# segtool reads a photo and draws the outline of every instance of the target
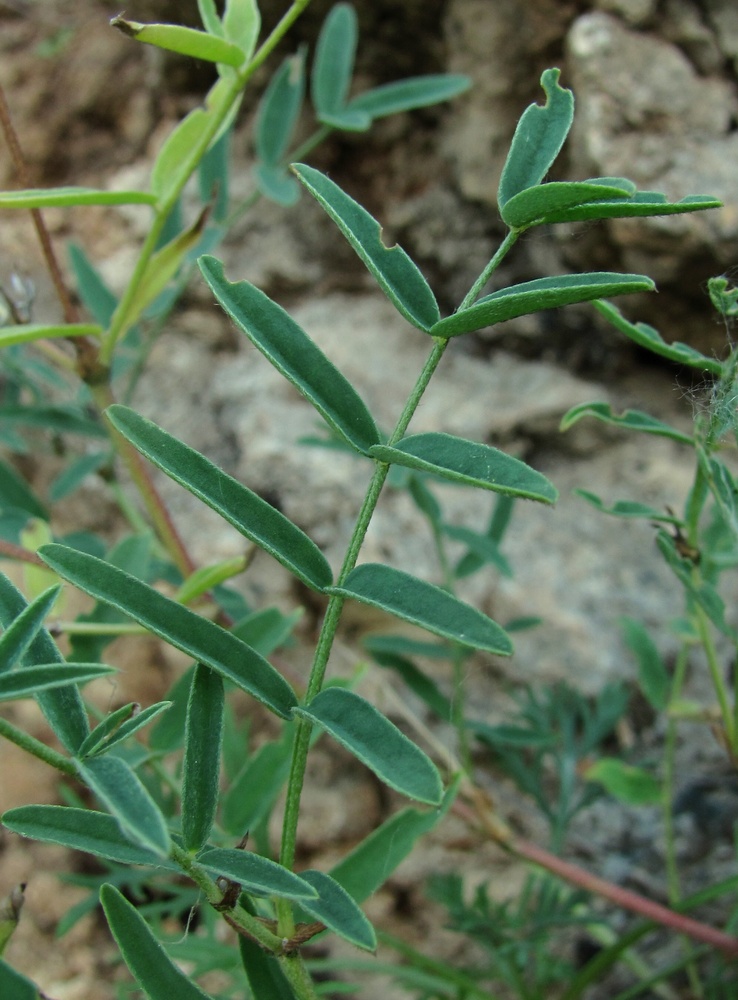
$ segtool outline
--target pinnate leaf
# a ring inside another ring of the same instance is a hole
[[[186,719],[182,790],[182,833],[184,848],[195,853],[204,846],[210,834],[218,803],[221,747],[223,738],[224,694],[222,677],[208,667],[198,664],[194,672]]]
[[[433,432],[410,436],[401,440],[393,446],[377,445],[371,449],[372,456],[378,460],[434,474],[452,481],[509,495],[550,503],[555,502],[558,496],[556,489],[544,476],[525,463],[492,447],[446,434]]]
[[[413,325],[427,333],[439,321],[440,313],[436,300],[428,284],[417,266],[400,246],[387,247],[383,244],[381,225],[368,212],[328,178],[315,169],[303,164],[294,164],[292,168],[301,182],[339,228],[397,310]]]
[[[453,596],[444,590],[404,572],[381,564],[366,563],[357,567],[350,573],[342,586],[330,588],[329,592],[352,598],[376,607],[443,637],[467,646],[499,655],[511,655],[513,650],[511,640],[500,626],[481,612]]]
[[[431,804],[439,804],[443,791],[439,773],[427,755],[372,705],[355,693],[346,689],[334,687],[323,689],[307,706],[293,709],[294,713],[308,719],[319,726],[350,751],[388,785],[411,798]]]
[[[213,1000],[210,996],[202,991],[191,978],[174,964],[135,907],[112,885],[104,884],[100,891],[100,900],[113,936],[130,971],[137,983],[151,1000]]]
[[[540,81],[546,95],[546,103],[542,106],[535,104],[529,106],[519,120],[501,176],[498,191],[498,203],[501,210],[517,194],[540,183],[548,172],[562,147],[573,121],[574,99],[572,92],[559,86],[560,69],[545,69]]]
[[[536,312],[613,295],[628,294],[654,290],[654,282],[643,275],[607,272],[586,273],[541,278],[507,287],[480,299],[473,305],[435,323],[429,332],[434,337],[448,338],[475,331],[489,325]]]
[[[366,455],[373,444],[379,443],[379,434],[370,413],[356,391],[308,336],[289,315],[260,290],[246,281],[231,283],[225,277],[222,263],[212,256],[200,257],[199,265],[203,275],[218,301],[237,326],[267,358],[312,404],[339,436],[355,450]]]
[[[206,458],[150,421],[124,406],[114,404],[105,411],[112,426],[152,463],[214,510],[241,533],[266,551],[311,588],[321,590],[332,581],[331,568],[322,553],[310,538],[274,507],[221,470]]]
[[[107,755],[76,762],[81,777],[118,822],[124,834],[137,844],[164,857],[168,856],[171,844],[165,819],[155,802],[131,768],[119,757]]]
[[[377,946],[376,934],[372,925],[354,900],[342,886],[330,876],[317,870],[307,870],[300,873],[302,879],[314,887],[318,894],[318,900],[302,901],[301,906],[310,916],[326,925],[326,927],[356,946],[369,951],[375,951]]]
[[[296,701],[294,691],[268,661],[224,629],[175,602],[129,574],[97,558],[56,544],[43,546],[40,555],[60,575],[91,595],[114,606],[172,645],[215,670],[260,701],[277,714],[286,718]]]

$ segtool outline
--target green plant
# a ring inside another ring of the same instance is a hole
[[[75,335],[81,388],[77,408],[45,413],[43,422],[59,430],[90,403],[103,408],[113,444],[145,497],[158,544],[144,531],[122,540],[109,552],[88,538],[40,544],[36,561],[96,599],[92,613],[69,627],[76,655],[66,662],[43,623],[59,593],[57,582],[29,602],[7,578],[0,578],[0,697],[35,696],[62,749],[53,749],[3,718],[0,734],[90,790],[102,807],[26,805],[4,813],[3,824],[11,831],[86,851],[110,866],[99,900],[133,979],[152,1000],[208,996],[168,955],[178,948],[160,939],[157,907],[133,905],[117,887],[141,885],[137,873],[127,882],[119,865],[146,869],[158,883],[176,883],[163,905],[178,912],[192,898],[178,885],[183,876],[197,888],[203,910],[202,931],[181,948],[201,971],[214,961],[233,972],[234,989],[262,1000],[317,997],[304,945],[327,930],[370,952],[378,939],[360,905],[451,807],[458,791],[488,832],[512,851],[580,884],[586,875],[512,836],[450,752],[444,752],[446,787],[437,764],[390,720],[343,681],[325,676],[346,600],[378,608],[437,636],[457,666],[454,719],[465,764],[469,760],[459,664],[472,651],[508,656],[513,644],[504,628],[454,595],[454,581],[486,560],[504,568],[498,549],[509,519],[509,497],[553,504],[557,490],[539,471],[491,447],[442,433],[408,434],[410,422],[452,338],[530,312],[654,288],[646,276],[605,272],[547,277],[482,294],[489,280],[522,233],[535,225],[580,219],[663,215],[713,207],[718,202],[702,195],[673,204],[620,178],[542,183],[572,126],[573,98],[552,68],[541,77],[547,103],[529,107],[517,126],[497,195],[507,235],[454,314],[442,318],[435,296],[417,266],[401,248],[384,246],[378,221],[327,177],[303,163],[283,169],[289,131],[278,130],[296,114],[300,57],[273,79],[261,117],[259,183],[264,191],[288,203],[300,185],[325,209],[404,320],[428,336],[428,356],[392,432],[385,438],[357,391],[281,307],[248,281],[231,282],[214,255],[199,256],[199,270],[220,305],[247,338],[315,408],[338,440],[366,463],[368,486],[341,566],[336,574],[316,544],[281,513],[168,432],[111,398],[117,352],[161,295],[192,253],[202,253],[206,215],[163,242],[182,187],[226,133],[244,86],[308,2],[295,2],[268,40],[254,52],[259,16],[253,0],[231,0],[221,21],[211,0],[200,0],[204,31],[115,21],[142,40],[216,62],[220,76],[204,103],[178,126],[155,161],[151,192],[24,192],[0,196],[0,205],[39,208],[46,204],[144,202],[154,206],[154,219],[126,293],[114,304],[84,259],[77,256],[77,270],[99,294],[102,323],[9,327],[5,345]],[[291,631],[291,618],[269,609],[254,613],[221,585],[243,564],[195,569],[144,468],[149,460],[279,562],[327,603],[306,689],[298,694],[267,658]],[[390,788],[418,803],[395,813],[329,872],[294,870],[301,797],[310,745],[324,732],[349,750]],[[142,710],[129,704],[91,724],[80,687],[112,669],[98,662],[109,636],[123,633],[132,622],[187,654],[195,662],[165,700]],[[340,4],[320,42],[312,92],[323,128],[365,128],[376,115],[459,92],[460,81],[391,85],[347,101],[351,59],[323,63],[326,51],[351,52],[351,9]],[[430,524],[445,576],[443,589],[386,565],[360,563],[361,544],[391,469],[405,470],[407,487]],[[450,532],[427,484],[434,478],[502,495],[486,533]],[[734,954],[736,940],[590,877],[586,887]],[[254,753],[226,705],[233,688],[254,698],[271,716],[279,735]],[[7,484],[16,506],[44,521],[45,509],[8,465]],[[278,860],[272,859],[265,823],[283,786],[286,800]],[[211,930],[221,918],[237,931],[239,949],[226,958]],[[0,985],[35,997],[35,987],[1,963]],[[401,648],[373,649],[420,687]],[[452,569],[442,543],[446,535],[465,543],[468,553]],[[152,585],[163,578],[181,588],[170,598]],[[217,603],[195,610],[187,605],[208,592]],[[426,685],[423,691],[443,709],[443,696]],[[147,744],[138,737],[151,724]]]

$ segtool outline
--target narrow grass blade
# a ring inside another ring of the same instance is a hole
[[[178,440],[152,422],[121,405],[108,407],[106,415],[112,426],[130,442],[143,455],[169,476],[213,509],[241,533],[269,553],[309,587],[321,591],[332,582],[331,569],[322,553],[311,539],[273,506],[226,474],[198,452]]]
[[[548,479],[525,463],[492,447],[443,433],[424,433],[404,438],[393,446],[377,445],[371,449],[372,456],[378,460],[434,474],[455,482],[513,496],[554,504],[559,494]]]
[[[28,805],[9,810],[2,815],[2,823],[9,830],[22,836],[59,845],[123,864],[163,867],[178,872],[178,867],[161,855],[134,842],[124,834],[118,821],[110,814],[82,808],[46,805]]]
[[[115,672],[114,668],[98,664],[53,663],[44,665],[36,665],[6,672],[0,674],[0,701],[34,697],[40,692],[67,686],[72,684],[81,685],[95,679]]]
[[[301,901],[301,907],[316,920],[322,922],[326,927],[356,946],[369,951],[375,951],[377,946],[376,934],[371,923],[348,892],[332,877],[316,870],[307,870],[300,873],[301,877],[316,889],[318,896],[318,901]]]
[[[89,724],[83,702],[76,686],[72,684],[36,694],[36,700],[54,733],[66,750],[74,754],[89,734]],[[46,629],[41,628],[28,648],[24,660],[24,668],[53,663],[62,665],[66,662]],[[0,625],[6,628],[28,607],[25,598],[4,574],[0,574]]]
[[[296,900],[315,899],[318,895],[316,889],[299,875],[269,859],[248,851],[229,849],[211,848],[202,852],[197,858],[197,863],[206,869],[216,878],[221,877],[240,883],[248,891]]]
[[[125,835],[144,848],[151,850],[163,857],[168,857],[171,845],[165,818],[134,772],[121,758],[110,755],[76,762],[82,779],[117,820]]]
[[[540,81],[546,95],[546,103],[542,106],[535,104],[529,106],[519,120],[501,176],[498,191],[498,203],[501,210],[517,194],[540,183],[548,172],[562,147],[573,121],[574,99],[572,92],[559,86],[560,69],[545,69]]]
[[[411,798],[434,805],[441,801],[443,790],[439,773],[427,755],[372,705],[355,693],[346,689],[334,687],[322,690],[307,706],[293,709],[294,713],[317,724],[351,752],[389,786]]]
[[[56,544],[43,546],[39,554],[60,575],[93,596],[114,606],[177,648],[217,671],[282,717],[289,718],[290,709],[296,702],[294,692],[278,672],[260,655],[221,627],[171,600],[135,578],[100,559]]]
[[[690,346],[679,342],[666,343],[656,329],[645,323],[631,323],[625,318],[617,307],[607,301],[594,301],[594,306],[604,317],[636,344],[670,360],[704,371],[708,371],[718,376],[722,373],[723,365],[719,360],[705,356]]]
[[[0,192],[0,208],[11,208],[26,209],[56,207],[68,207],[90,205],[156,204],[156,197],[148,192],[134,191],[106,191],[83,187],[68,186],[51,189],[34,189]]]
[[[190,978],[173,963],[144,920],[133,905],[112,885],[104,884],[100,891],[100,900],[113,936],[130,971],[137,983],[151,1000],[213,1000],[210,996],[201,990]]]
[[[447,813],[453,803],[458,787],[458,780],[455,780],[446,792],[439,808],[424,812],[414,808],[407,808],[397,813],[387,820],[360,843],[330,871],[331,877],[341,885],[357,903],[361,903],[386,882],[392,873],[410,853],[419,839],[435,827]]]
[[[693,438],[644,412],[636,410],[626,410],[619,414],[614,413],[610,404],[597,402],[578,404],[566,413],[561,421],[560,430],[566,431],[583,417],[593,417],[605,423],[631,431],[646,433],[668,438],[683,444],[693,444]]]
[[[60,592],[60,585],[50,587],[29,604],[5,630],[0,638],[0,681],[4,672],[10,671],[23,656],[38,633],[46,617],[50,612]]]
[[[247,337],[320,413],[326,421],[354,450],[366,455],[373,444],[379,443],[380,437],[373,419],[357,392],[291,317],[267,296],[247,281],[232,283],[225,278],[223,264],[214,257],[204,256],[198,261],[204,277],[222,307]]]
[[[417,266],[401,247],[396,245],[389,248],[383,244],[381,225],[366,210],[338,187],[335,183],[315,169],[303,164],[294,164],[292,168],[301,182],[339,228],[397,310],[413,325],[427,333],[440,319],[439,309],[431,289]]]
[[[245,61],[246,53],[237,45],[209,32],[174,24],[151,23],[147,24],[127,20],[118,15],[111,20],[111,26],[117,28],[127,35],[142,43],[150,44],[156,47],[213,63],[219,63],[237,68]]]
[[[556,212],[576,206],[609,198],[627,199],[633,195],[636,189],[633,183],[624,179],[617,179],[618,183],[604,183],[599,179],[580,182],[550,182],[525,189],[508,200],[500,211],[503,220],[508,227],[518,229],[551,221]]]
[[[472,306],[437,322],[429,331],[433,337],[449,338],[481,329],[486,326],[523,315],[576,303],[589,301],[607,296],[653,291],[655,287],[652,280],[643,275],[606,272],[587,273],[541,278],[511,286],[484,297]]]
[[[452,596],[448,592],[399,570],[384,565],[367,563],[354,568],[341,587],[330,588],[329,593],[336,593],[371,605],[460,644],[499,655],[511,655],[513,650],[511,640],[499,625],[476,609]]]
[[[346,110],[366,112],[373,120],[386,116],[412,110],[450,100],[468,90],[472,82],[469,77],[459,74],[430,74],[397,81],[376,87],[362,93],[348,102]]]
[[[224,693],[222,677],[208,667],[198,664],[195,670],[187,711],[182,789],[182,836],[185,849],[194,853],[201,849],[207,841],[214,821],[219,795],[220,761],[223,735]]]

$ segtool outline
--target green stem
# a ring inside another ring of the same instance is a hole
[[[4,718],[0,717],[0,735],[24,750],[68,776],[78,778],[78,773],[73,761],[17,728]]]
[[[294,863],[301,794],[303,786],[312,725],[302,718],[297,721],[287,793],[280,860],[285,867],[292,868]],[[337,582],[341,586],[355,566],[363,541],[389,470],[389,464],[378,461],[355,525]],[[344,601],[343,595],[333,594],[329,600],[315,652],[305,699],[307,704],[321,690],[329,657],[337,630]],[[447,345],[448,340],[436,340],[430,355],[408,399],[389,441],[390,445],[395,443],[403,436],[442,357]],[[288,901],[280,901],[278,907],[281,936],[292,937],[294,929],[291,907]]]
[[[318,1000],[318,995],[315,989],[312,978],[300,953],[280,956],[279,960],[281,968],[294,990],[299,1000]]]
[[[710,631],[707,617],[702,608],[696,605],[694,612],[695,621],[699,632],[700,642],[704,649],[713,686],[717,697],[727,741],[734,756],[736,751],[736,733],[733,718],[733,712],[730,706],[722,669]]]
[[[468,308],[479,296],[493,273],[510,250],[522,232],[521,230],[512,229],[508,231],[504,240],[480,275],[476,280],[459,307],[459,311]]]

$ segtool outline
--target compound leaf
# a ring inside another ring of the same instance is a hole
[[[394,306],[411,324],[427,333],[440,318],[438,305],[428,284],[417,266],[401,247],[396,245],[389,248],[383,244],[381,225],[366,210],[338,187],[335,183],[315,169],[303,164],[293,164],[292,168],[301,182],[339,228]]]
[[[43,546],[39,554],[60,575],[96,598],[111,604],[172,645],[215,670],[260,701],[277,714],[287,719],[296,700],[294,693],[282,676],[262,656],[224,629],[170,599],[134,577],[102,560],[57,544]]]
[[[548,479],[525,463],[492,447],[446,434],[430,432],[403,438],[393,446],[377,445],[371,449],[372,456],[380,461],[399,465],[437,475],[452,481],[512,496],[552,503],[558,498],[558,493]]]
[[[325,688],[306,706],[293,709],[294,713],[317,724],[351,752],[389,786],[415,800],[437,805],[441,800],[443,792],[440,776],[435,766],[423,751],[410,740],[375,707],[355,693],[343,688]]]
[[[499,655],[512,655],[512,643],[505,632],[498,624],[476,609],[458,599],[442,589],[399,570],[380,564],[367,563],[357,567],[350,573],[342,586],[330,588],[328,592],[359,600],[460,644]]]

